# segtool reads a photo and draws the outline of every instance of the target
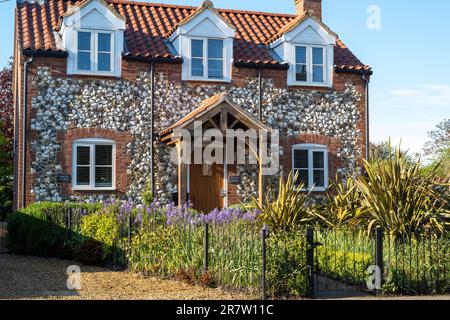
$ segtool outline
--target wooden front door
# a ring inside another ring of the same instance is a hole
[[[223,207],[223,198],[221,194],[224,184],[224,174],[223,165],[219,164],[207,165],[190,164],[190,199],[192,202],[195,209],[207,214],[214,209]]]

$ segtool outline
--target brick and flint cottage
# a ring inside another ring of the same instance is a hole
[[[24,0],[18,2],[15,15],[14,78],[15,123],[15,208],[37,201],[56,201],[113,195],[138,199],[149,182],[160,200],[170,200],[175,196],[181,203],[191,198],[196,208],[204,211],[247,200],[266,187],[260,183],[257,164],[179,164],[171,162],[171,151],[180,144],[172,136],[178,128],[191,130],[194,122],[200,121],[203,129],[214,128],[221,130],[234,128],[275,129],[280,131],[279,146],[280,172],[286,174],[292,170],[299,172],[299,181],[314,192],[323,192],[334,175],[355,172],[367,155],[368,135],[368,84],[372,72],[370,67],[362,63],[322,20],[322,0],[296,0],[297,14],[288,14],[219,9],[209,0],[196,7],[115,0]]]

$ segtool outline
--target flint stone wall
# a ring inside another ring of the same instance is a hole
[[[32,188],[36,201],[64,201],[68,196],[60,194],[60,188],[56,180],[56,173],[62,169],[56,155],[62,144],[57,138],[57,132],[63,133],[70,128],[103,128],[123,132],[130,132],[134,138],[127,146],[132,161],[126,169],[130,182],[127,189],[127,197],[139,200],[142,191],[149,180],[151,155],[149,145],[151,116],[150,112],[151,86],[150,74],[143,72],[139,74],[136,81],[120,80],[96,80],[53,77],[48,67],[41,67],[32,80],[38,89],[38,93],[30,102],[36,114],[31,120],[31,130],[35,132],[36,139],[31,143],[34,154],[31,170],[35,177]],[[347,83],[343,91],[290,90],[276,87],[271,79],[263,79],[263,121],[272,127],[280,130],[280,135],[298,135],[302,133],[317,134],[339,138],[343,144],[337,154],[342,160],[344,173],[354,172],[358,161],[363,156],[357,141],[361,139],[361,133],[357,125],[360,117],[358,106],[361,96],[353,84]],[[164,73],[156,74],[155,87],[155,132],[165,129],[200,105],[203,100],[218,93],[227,91],[234,102],[257,117],[257,103],[258,99],[257,78],[248,78],[244,87],[223,86],[214,84],[195,85],[188,83],[176,83],[169,81]],[[169,200],[174,189],[173,183],[176,172],[175,167],[170,160],[171,149],[157,142],[155,151],[156,179],[156,197],[162,200]],[[238,186],[237,191],[242,200],[246,201],[257,193],[257,166],[241,165],[237,169],[242,177],[242,183]]]

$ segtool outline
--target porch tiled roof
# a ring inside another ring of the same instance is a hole
[[[164,130],[160,132],[160,136],[162,136],[172,131],[190,120],[194,118],[210,107],[216,104],[222,99],[226,98],[226,94],[224,93],[220,93],[203,100],[200,106],[172,125]]]
[[[254,118],[250,113],[238,106],[229,99],[228,93],[224,92],[210,97],[202,101],[201,105],[172,125],[160,132],[161,141],[167,141],[167,136],[178,128],[182,128],[190,125],[194,120],[200,119],[206,115],[211,116],[210,112],[224,103],[227,105],[224,108],[233,115],[236,119],[243,123],[251,124],[250,126],[270,132],[271,128],[267,126],[259,120]]]
[[[176,59],[166,44],[167,37],[176,27],[180,22],[186,19],[196,11],[197,7],[116,0],[105,0],[119,14],[126,19],[125,44],[125,55],[135,57]],[[296,15],[224,9],[217,9],[223,18],[236,28],[236,37],[234,43],[234,61],[240,63],[254,63],[270,65],[276,65],[280,63],[271,52],[266,43],[273,38],[296,18]],[[54,32],[59,28],[62,16],[72,7],[80,4],[83,0],[47,0],[43,3],[23,1],[17,4],[17,38],[22,49],[29,51],[51,52],[60,51],[58,47]],[[339,69],[370,70],[370,67],[363,64],[339,39],[335,49],[335,64]]]

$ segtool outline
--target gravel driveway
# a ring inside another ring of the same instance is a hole
[[[226,299],[244,299],[249,298],[243,295],[226,293],[220,289],[210,289],[171,280],[163,280],[151,277],[145,278],[135,273],[120,271],[113,271],[97,267],[85,266],[77,262],[63,260],[7,254],[0,254],[0,299],[99,299],[103,300],[120,299],[174,299],[178,300],[203,299],[221,300]],[[66,269],[71,265],[79,265],[81,269],[81,290],[67,290],[67,276]]]

